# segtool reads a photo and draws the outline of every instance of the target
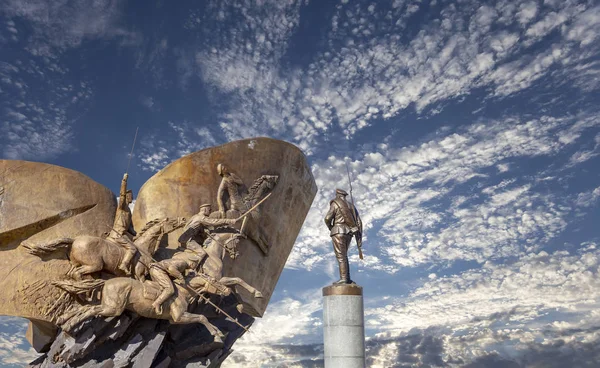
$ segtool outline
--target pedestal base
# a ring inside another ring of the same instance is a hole
[[[355,284],[341,285],[333,285],[323,288],[324,362],[325,368],[365,368],[364,322],[364,314],[362,288]]]

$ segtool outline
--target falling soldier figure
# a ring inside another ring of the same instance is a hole
[[[236,174],[231,172],[224,164],[218,164],[217,169],[218,173],[222,178],[217,194],[217,200],[219,213],[221,218],[227,218],[225,217],[234,218],[240,216],[244,209],[245,210],[243,201],[240,194],[240,190],[244,183]],[[225,209],[226,195],[228,196],[230,204],[228,210]]]
[[[181,285],[186,285],[185,277],[187,272],[195,272],[203,257],[192,250],[187,250],[175,253],[172,258],[163,260],[159,262],[154,262],[150,264],[149,273],[152,280],[160,287],[161,291],[159,295],[152,304],[152,306],[157,314],[163,314],[162,304],[166,301],[174,294],[175,290],[172,279]],[[145,287],[143,292],[147,298],[149,296]]]
[[[130,264],[137,251],[136,247],[131,240],[136,234],[132,225],[132,214],[129,205],[133,199],[133,195],[131,190],[127,190],[127,183],[128,175],[126,172],[122,180],[120,191],[119,201],[116,212],[113,227],[106,239],[124,248],[125,252],[123,257],[118,267],[121,270],[127,275],[131,275],[131,269]]]
[[[362,245],[362,222],[355,207],[346,201],[347,192],[341,189],[336,189],[336,198],[330,201],[330,208],[324,220],[330,231],[334,250],[339,266],[340,279],[334,284],[349,284],[353,283],[350,277],[348,258],[347,254],[349,246],[353,236],[355,235],[359,249]]]
[[[175,289],[171,280],[172,278],[184,286],[185,282],[185,275],[186,271],[196,271],[199,265],[207,255],[206,252],[200,244],[206,240],[205,230],[220,226],[234,225],[237,219],[217,219],[209,218],[211,208],[211,204],[202,204],[199,213],[191,217],[185,226],[183,233],[178,240],[185,249],[185,251],[174,254],[172,258],[153,263],[150,266],[149,274],[152,280],[161,287],[161,292],[152,305],[158,315],[162,312],[162,304],[174,294]]]

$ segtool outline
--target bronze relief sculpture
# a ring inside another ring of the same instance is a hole
[[[30,318],[32,322],[28,338],[37,350],[45,353],[34,366],[63,366],[94,364],[115,359],[116,349],[125,349],[127,353],[122,364],[178,366],[193,358],[209,359],[212,363],[225,359],[234,341],[248,329],[254,318],[263,314],[285,262],[316,192],[316,186],[303,154],[291,144],[266,138],[239,141],[197,152],[177,160],[155,175],[140,190],[133,213],[129,209],[133,193],[127,190],[127,174],[123,177],[117,206],[111,203],[115,199],[105,189],[80,174],[43,164],[23,163],[27,170],[16,171],[12,175],[23,184],[48,170],[64,178],[63,183],[77,177],[77,183],[66,190],[78,190],[79,201],[67,193],[64,199],[52,198],[38,210],[21,211],[20,217],[14,215],[22,197],[3,194],[0,204],[0,249],[17,272],[0,273],[0,285],[16,291],[18,298],[0,299],[0,313]],[[250,164],[235,166],[249,157],[263,165]],[[0,161],[0,168],[16,167],[12,161]],[[275,219],[286,219],[290,225],[282,228]],[[219,210],[211,213],[211,203],[216,203]],[[73,208],[71,202],[86,204]],[[136,349],[127,349],[135,341]],[[28,275],[25,264],[32,270]]]

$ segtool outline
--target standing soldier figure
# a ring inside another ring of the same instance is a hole
[[[221,218],[231,217],[232,218],[240,216],[245,208],[240,192],[240,187],[243,186],[243,182],[236,174],[231,172],[226,166],[218,163],[217,168],[218,173],[222,178],[217,194],[217,201],[219,213]],[[225,209],[226,194],[228,195],[230,204],[228,210]]]
[[[133,195],[131,190],[127,190],[127,184],[128,174],[125,173],[121,184],[119,202],[117,208],[113,227],[106,239],[123,247],[125,251],[123,258],[118,266],[120,270],[124,271],[126,275],[131,275],[130,264],[137,251],[136,247],[131,240],[136,234],[132,225],[132,214],[129,205],[133,199]]]
[[[330,231],[334,250],[339,266],[340,279],[334,284],[349,284],[353,283],[350,276],[347,252],[348,248],[353,236],[356,236],[357,244],[360,250],[362,243],[362,222],[355,207],[346,201],[347,192],[341,189],[336,189],[336,198],[330,201],[330,208],[324,220]]]

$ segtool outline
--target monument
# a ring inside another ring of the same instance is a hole
[[[342,189],[336,189],[336,197],[330,201],[330,206],[324,220],[330,232],[334,251],[338,263],[340,279],[329,286],[323,288],[324,361],[325,368],[365,368],[364,310],[363,303],[362,288],[351,280],[348,258],[348,249],[353,236],[356,240],[360,257],[362,260],[362,223],[350,191],[351,203],[346,200],[347,192]]]
[[[42,354],[31,367],[183,367],[195,361],[195,366],[218,367],[231,352],[233,344],[265,311],[278,279],[316,193],[316,184],[302,152],[290,143],[267,138],[256,138],[237,141],[192,153],[173,162],[149,179],[141,188],[132,214],[128,207],[133,197],[127,186],[128,175],[123,176],[118,204],[111,191],[82,174],[65,168],[41,163],[5,160],[0,161],[0,255],[0,314],[24,317],[30,320],[27,338],[35,349]]]

